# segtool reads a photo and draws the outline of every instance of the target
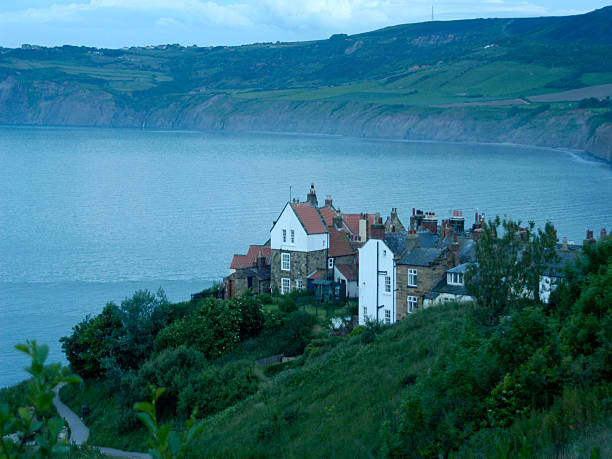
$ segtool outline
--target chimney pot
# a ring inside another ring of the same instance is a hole
[[[602,228],[600,234],[600,240],[602,240],[606,238],[607,234],[606,229],[604,228]]]

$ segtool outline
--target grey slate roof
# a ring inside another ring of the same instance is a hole
[[[575,246],[570,246],[567,251],[557,249],[557,255],[559,258],[558,262],[550,265],[544,270],[544,274],[551,277],[556,277],[560,278],[565,277],[564,270],[565,265],[573,263],[577,256],[581,253],[581,249]]]
[[[384,241],[389,247],[393,253],[397,255],[401,255],[406,249],[406,242],[407,232],[397,232],[393,233],[386,233]]]
[[[412,250],[401,258],[398,264],[402,265],[425,266],[430,266],[433,261],[442,253],[443,249],[433,248],[427,248],[417,247]]]
[[[430,248],[437,247],[440,239],[439,235],[431,233],[430,231],[419,231],[417,234],[419,239],[419,243],[420,247],[426,248]]]
[[[460,263],[467,263],[476,261],[475,254],[475,241],[471,239],[466,239],[462,241],[462,243],[459,252],[459,259]]]
[[[435,299],[439,294],[444,293],[456,295],[465,296],[469,295],[469,293],[464,285],[451,285],[447,284],[447,278],[445,274],[443,277],[436,285],[432,290],[430,294],[425,297],[431,299]]]
[[[454,273],[465,273],[469,264],[470,263],[464,263],[448,270],[447,271],[447,272]]]

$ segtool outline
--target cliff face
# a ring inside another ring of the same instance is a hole
[[[417,108],[355,103],[339,103],[327,101],[296,102],[292,101],[266,101],[239,99],[223,95],[207,96],[193,95],[176,98],[167,104],[157,100],[140,101],[121,99],[99,89],[75,88],[66,83],[42,82],[26,88],[18,80],[10,77],[0,82],[0,123],[7,124],[118,127],[135,127],[237,131],[266,131],[335,134],[359,137],[422,140],[486,142],[505,142],[530,145],[584,150],[603,160],[612,161],[612,122],[603,123],[593,130],[593,114],[587,110],[554,111],[549,110],[449,108]]]

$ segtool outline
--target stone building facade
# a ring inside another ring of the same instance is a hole
[[[455,266],[453,251],[448,248],[415,248],[399,260],[396,270],[397,279],[396,308],[397,320],[401,320],[414,310],[422,308],[424,299],[445,275],[446,271]]]
[[[284,292],[283,279],[288,279],[290,290],[303,288],[301,289],[307,289],[307,277],[314,271],[321,269],[326,269],[327,263],[327,249],[307,252],[293,251],[278,249],[272,249],[271,254],[271,287],[272,291],[278,289],[279,292]],[[289,271],[283,264],[283,254],[289,254]],[[285,287],[288,282],[285,280]]]

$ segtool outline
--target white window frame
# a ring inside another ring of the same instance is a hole
[[[281,278],[281,294],[283,295],[290,292],[290,278]]]
[[[282,242],[285,243],[287,242],[287,231],[286,229],[282,229]]]
[[[385,309],[385,318],[384,320],[386,324],[390,324],[391,322],[391,311]]]
[[[286,271],[290,271],[291,267],[291,254],[286,252],[282,252],[284,253],[281,253],[281,270]]]
[[[448,273],[447,282],[450,285],[464,285],[463,273]]]
[[[391,276],[385,276],[385,293],[391,293]]]
[[[408,268],[408,287],[417,287],[418,281],[418,273],[417,269],[412,268]]]
[[[301,279],[297,279],[296,282],[296,289],[298,290],[302,290],[303,288],[303,280]]]
[[[290,232],[290,238],[291,244],[295,244],[295,230],[291,229]]]
[[[407,296],[407,313],[409,314],[413,312],[417,309],[418,309],[418,297],[414,296]]]
[[[334,267],[334,259],[333,257],[329,257],[328,260],[328,269],[333,269]]]

